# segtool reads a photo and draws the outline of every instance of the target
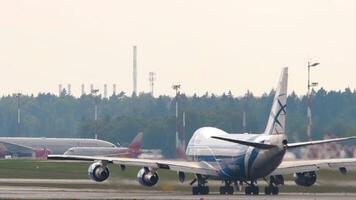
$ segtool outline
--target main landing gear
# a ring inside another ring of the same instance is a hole
[[[268,186],[265,187],[265,194],[268,195],[278,195],[279,193],[279,187],[278,189],[277,185],[284,185],[284,180],[283,176],[279,175],[275,175],[277,176],[271,176],[269,181]]]
[[[191,182],[191,186],[192,185],[197,181],[198,181],[198,185],[193,187],[192,188],[192,194],[195,195],[205,195],[209,194],[209,188],[210,187],[206,186],[207,180],[202,175],[198,174],[197,174],[195,179]]]
[[[207,186],[203,186],[197,185],[199,186],[194,186],[192,189],[192,194],[195,195],[205,195],[209,194],[209,187]]]
[[[266,195],[278,195],[279,193],[279,187],[278,189],[277,185],[282,185],[284,184],[284,180],[282,176],[273,176],[275,177],[271,177],[269,182],[268,186],[265,187],[265,191],[264,191]],[[248,195],[257,195],[259,194],[259,190],[258,186],[254,185],[257,183],[252,181],[249,183],[245,182],[249,185],[246,187],[245,188],[245,194]]]
[[[272,195],[270,194],[274,195],[278,195],[279,193],[279,189],[278,187],[271,184],[265,187],[265,194],[268,195]]]
[[[232,195],[234,193],[234,189],[232,185],[231,187],[231,184],[232,182],[228,180],[225,180],[225,185],[220,187],[219,190],[221,195],[222,194],[227,194]]]
[[[279,189],[278,187],[271,184],[265,187],[265,191],[264,191],[266,195],[278,195],[279,193]],[[259,188],[257,186],[253,185],[248,185],[250,186],[245,187],[245,194],[248,195],[258,195],[259,193]]]
[[[210,190],[208,186],[206,185],[207,183],[207,177],[205,177],[199,174],[197,174],[195,179],[189,184],[192,185],[196,182],[197,182],[197,186],[192,187],[192,194],[195,195],[205,195],[209,194]],[[270,179],[268,186],[266,186],[264,191],[266,195],[278,195],[279,193],[279,188],[276,186],[284,183],[284,182],[283,178],[279,180],[274,180],[277,178],[275,177]],[[247,185],[245,188],[245,194],[248,195],[259,195],[259,188],[256,181],[251,181],[250,183],[245,181]],[[223,195],[232,195],[234,192],[234,188],[232,185],[233,182],[230,180],[226,180],[224,181],[225,185],[220,187],[219,189],[219,193]],[[241,187],[243,183],[242,180],[239,185],[235,180],[235,185],[237,188],[240,184]]]
[[[259,190],[258,186],[255,185],[253,181],[252,180],[250,185],[249,183],[249,185],[245,187],[245,194],[248,195],[257,195],[259,194]]]

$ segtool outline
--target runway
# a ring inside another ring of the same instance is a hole
[[[277,196],[267,196],[261,193],[257,196],[247,196],[242,192],[237,192],[233,195],[222,195],[218,194],[218,187],[222,183],[210,181],[211,191],[209,195],[199,196],[193,196],[191,193],[191,186],[184,184],[177,183],[177,181],[161,181],[157,186],[151,187],[145,187],[141,186],[134,180],[123,179],[106,181],[101,183],[94,182],[88,179],[16,179],[0,178],[0,199],[87,199],[187,199],[245,199],[269,199],[273,200],[312,199],[328,200],[335,199],[341,200],[352,199],[356,199],[355,187],[351,187],[350,193],[296,193],[295,190],[289,190],[289,193],[283,192]],[[343,191],[334,189],[338,186],[334,185],[332,191]],[[286,181],[287,185],[293,184]],[[354,186],[354,181],[349,182]],[[313,192],[317,190],[310,190]]]
[[[344,193],[323,193],[319,194],[311,193],[283,193],[277,196],[267,196],[263,195],[253,196],[246,196],[240,192],[233,195],[220,195],[216,193],[213,193],[209,195],[201,196],[194,196],[187,192],[174,192],[176,191],[166,192],[154,190],[131,190],[127,191],[118,189],[78,189],[58,188],[36,187],[6,186],[0,186],[0,198],[2,199],[6,198],[11,199],[171,199],[169,200],[178,199],[188,200],[191,199],[204,199],[208,200],[221,199],[243,199],[250,200],[248,199],[285,200],[300,199],[313,200],[317,199],[324,200],[332,200],[336,199],[341,200],[352,199],[356,199],[356,194]]]

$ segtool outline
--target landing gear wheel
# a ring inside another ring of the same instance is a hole
[[[207,178],[203,176],[200,174],[196,174],[196,179],[194,179],[191,183],[191,185],[195,183],[197,180],[198,182],[197,186],[192,187],[192,191],[193,195],[205,195],[209,194],[209,187],[205,185],[207,182]]]
[[[202,186],[201,189],[201,193],[199,194],[205,195],[209,194],[209,187],[207,186]]]
[[[273,187],[272,192],[273,195],[278,195],[279,193],[279,188],[277,187]]]
[[[246,186],[248,187],[245,187],[245,194],[247,195],[251,195],[252,193],[251,187],[250,186]]]
[[[272,193],[271,188],[272,187],[268,186],[266,187],[265,188],[265,195],[270,195]]]
[[[194,186],[193,188],[192,186],[192,194],[194,195],[198,195],[199,194],[199,190],[198,187]]]
[[[210,191],[208,186],[195,186],[193,187],[192,188],[192,194],[195,195],[205,195],[209,194],[209,190]]]
[[[234,192],[234,188],[231,186],[223,186],[219,188],[220,194],[227,194],[232,195]]]
[[[247,186],[245,189],[245,194],[248,195],[258,195],[259,193],[259,188],[256,186]]]
[[[227,193],[231,195],[234,193],[234,189],[233,186],[229,186],[227,189]]]
[[[279,188],[275,186],[271,185],[266,187],[265,188],[265,194],[268,195],[272,195],[270,194],[274,195],[278,195],[279,193]]]
[[[252,187],[253,189],[253,195],[258,195],[259,193],[259,188],[256,186]]]

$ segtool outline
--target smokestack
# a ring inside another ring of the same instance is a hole
[[[81,94],[82,96],[85,95],[85,85],[83,83],[81,86]]]
[[[90,94],[92,94],[94,90],[94,85],[92,84],[90,84]]]
[[[155,74],[154,72],[149,72],[149,76],[150,88],[151,91],[150,92],[153,97],[154,94],[154,88]]]
[[[107,98],[107,84],[104,84],[104,98]]]
[[[179,93],[180,85],[178,84],[176,84],[172,86],[172,89],[174,89],[176,93],[175,98],[175,106],[176,104],[175,108],[176,110],[175,116],[176,114],[176,133],[175,137],[176,143],[176,148],[177,154],[179,157],[178,153],[178,149],[180,149],[179,134],[179,124],[178,107],[178,103]]]
[[[116,84],[113,84],[113,95],[116,95]]]
[[[243,111],[242,125],[242,126],[244,134],[246,131],[247,133],[246,124],[246,113],[247,112]]]
[[[67,90],[68,95],[71,95],[71,84],[68,84],[68,92]]]
[[[182,138],[183,138],[182,141],[183,145],[182,143],[183,149],[184,150],[185,150],[186,142],[186,123],[185,119],[186,120],[185,116],[185,112],[183,112],[183,120],[182,118],[183,123]]]
[[[59,84],[59,91],[58,96],[62,96],[61,95],[63,89],[62,88],[62,84]]]
[[[137,95],[137,47],[135,44],[133,47],[133,95]]]

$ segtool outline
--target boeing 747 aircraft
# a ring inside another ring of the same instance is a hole
[[[184,182],[186,173],[191,173],[195,174],[195,178],[190,184],[195,185],[192,189],[193,195],[209,193],[208,180],[216,179],[224,181],[224,185],[220,187],[220,194],[233,194],[234,190],[233,184],[237,185],[242,183],[246,183],[245,191],[246,195],[259,194],[259,189],[257,185],[257,181],[264,180],[268,182],[268,186],[265,187],[264,191],[267,195],[279,193],[278,185],[283,185],[284,181],[283,175],[290,174],[294,174],[295,179],[295,183],[301,186],[311,186],[315,183],[317,178],[316,171],[326,168],[339,169],[341,173],[346,173],[349,168],[356,166],[356,158],[344,159],[312,160],[306,161],[282,161],[287,150],[311,145],[355,139],[356,137],[351,137],[314,141],[294,143],[288,143],[287,137],[285,133],[285,126],[287,94],[288,68],[283,68],[265,130],[262,134],[230,134],[220,129],[209,127],[204,127],[199,129],[195,132],[190,140],[186,150],[186,156],[189,160],[184,161],[170,160],[156,160],[125,158],[117,158],[101,156],[49,155],[47,159],[72,160],[78,160],[95,161],[90,166],[88,170],[89,175],[92,180],[99,182],[106,180],[109,176],[109,172],[107,165],[111,163],[119,165],[123,168],[126,166],[139,166],[143,168],[137,173],[137,179],[140,184],[146,186],[154,186],[159,180],[158,169],[172,170],[177,171],[179,181]]]

